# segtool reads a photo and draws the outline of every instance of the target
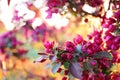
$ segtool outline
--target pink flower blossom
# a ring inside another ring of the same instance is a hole
[[[83,40],[82,36],[78,35],[77,35],[75,39],[74,37],[74,42],[76,45],[81,43]]]
[[[54,46],[54,42],[49,41],[45,41],[44,43],[44,47],[48,49],[52,49]]]
[[[74,44],[75,43],[73,43],[69,41],[67,41],[66,44],[66,50],[69,52],[74,52],[76,48]]]

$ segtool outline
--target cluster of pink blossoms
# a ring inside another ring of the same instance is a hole
[[[21,47],[18,47],[23,45],[25,44],[21,41],[17,39],[16,34],[17,31],[13,30],[14,31],[10,31],[6,33],[0,35],[0,54],[7,56],[5,57],[7,58],[12,55],[17,56],[15,57],[20,57],[28,52],[28,50]],[[17,51],[12,51],[15,49]],[[7,49],[8,49],[8,50],[7,51]],[[8,51],[9,50],[11,51]]]
[[[69,0],[49,0],[47,4],[48,8],[48,16],[51,17],[52,13],[58,13],[58,7],[62,5],[63,6],[65,6],[65,3],[68,3],[68,10],[69,10],[74,13],[79,14],[81,15],[83,11],[83,13],[87,14],[86,12],[79,8],[82,8],[85,3],[86,5],[86,3],[93,7],[100,7],[94,13],[90,13],[94,15],[95,15],[100,18],[101,18],[102,22],[101,21],[102,29],[103,30],[94,30],[94,32],[92,34],[88,35],[88,40],[85,40],[81,37],[83,36],[78,35],[73,39],[73,43],[72,41],[69,41],[65,42],[65,45],[61,46],[54,47],[55,43],[50,41],[45,41],[44,45],[46,50],[46,52],[44,53],[38,53],[42,56],[39,57],[41,58],[34,60],[38,62],[43,62],[47,60],[47,57],[50,61],[51,59],[52,72],[54,73],[58,72],[59,73],[64,73],[65,76],[61,79],[63,80],[72,79],[73,77],[77,78],[81,80],[120,80],[120,73],[113,73],[108,70],[116,63],[119,63],[120,61],[120,56],[119,58],[120,52],[119,53],[120,47],[120,10],[117,10],[117,7],[120,7],[117,3],[117,6],[113,5],[116,4],[117,0],[115,2],[111,0],[110,0],[108,8],[108,10],[110,9],[114,9],[114,7],[116,7],[115,10],[116,9],[112,17],[108,18],[106,16],[106,12],[102,13],[105,14],[102,16],[99,12],[103,11],[103,8],[102,9],[101,5],[103,6],[103,0],[91,0],[93,1],[87,0],[73,0],[75,1]],[[87,18],[84,22],[88,22]],[[61,2],[61,5],[59,4],[57,4]],[[72,10],[73,8],[77,10]],[[81,5],[82,7],[79,6]]]
[[[102,45],[106,42],[104,42],[104,38],[101,36],[103,32],[101,31],[97,31],[97,30],[92,34],[88,36],[89,40],[87,41],[85,40],[79,35],[78,34],[76,38],[74,38],[73,42],[69,41],[68,40],[65,44],[65,48],[64,46],[60,47],[61,46],[55,47],[54,46],[55,42],[45,41],[44,45],[46,49],[46,53],[39,53],[42,57],[38,60],[36,61],[42,62],[46,61],[47,57],[48,58],[53,62],[50,64],[54,64],[53,68],[56,70],[52,69],[54,74],[55,72],[62,73],[60,72],[64,71],[65,77],[64,76],[62,80],[67,80],[66,74],[67,75],[71,75],[76,78],[79,78],[81,80],[113,80],[114,77],[114,79],[114,80],[118,80],[120,79],[120,75],[117,74],[117,77],[115,74],[111,74],[111,73],[107,71],[113,64],[114,63],[112,63],[114,59],[117,59],[117,57],[113,57],[115,56],[111,53],[115,50],[111,49],[111,50],[104,47],[106,45]],[[63,64],[64,68],[61,67]],[[110,76],[114,76],[112,77]]]
[[[104,37],[107,49],[108,51],[109,49],[115,58],[114,59],[115,62],[120,62],[120,58],[117,56],[119,55],[117,50],[119,50],[120,46],[120,37],[119,33],[120,27],[119,28],[120,19],[119,21],[120,15],[120,10],[119,10],[115,12],[114,12],[113,16],[109,18],[104,18],[103,21],[103,28],[104,28],[108,29],[105,31],[105,36]]]
[[[108,18],[104,17],[102,21],[102,23],[103,29],[101,30],[95,30],[92,34],[88,35],[88,40],[85,40],[81,37],[83,36],[77,35],[73,40],[73,42],[69,41],[65,42],[65,45],[61,46],[54,47],[55,43],[53,42],[47,41],[46,40],[44,44],[46,51],[45,53],[39,53],[41,56],[42,57],[37,60],[39,62],[43,62],[47,60],[48,57],[52,62],[53,67],[52,69],[53,73],[57,73],[56,72],[60,73],[64,71],[64,72],[65,77],[61,80],[66,80],[72,76],[81,80],[116,80],[120,80],[120,74],[118,73],[112,73],[108,71],[114,64],[115,63],[119,63],[120,61],[120,56],[119,58],[120,52],[119,54],[120,42],[120,36],[117,31],[118,29],[119,31],[119,18],[120,12],[119,10],[115,12],[111,18]],[[60,67],[63,66],[64,66],[64,68]],[[105,29],[107,30],[104,31],[104,28]],[[67,76],[68,74],[68,77]]]

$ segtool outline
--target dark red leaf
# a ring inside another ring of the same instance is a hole
[[[47,56],[45,55],[41,55],[40,57],[33,61],[35,62],[33,63],[38,62],[42,62],[46,61]]]
[[[48,55],[45,53],[37,53],[40,55]]]

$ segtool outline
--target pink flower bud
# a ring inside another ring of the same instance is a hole
[[[68,41],[66,43],[66,50],[70,52],[74,52],[76,48],[74,44],[72,42]]]
[[[48,53],[52,53],[52,49],[46,49],[44,50]]]
[[[111,32],[113,32],[116,28],[117,27],[113,25],[109,25],[108,31]]]
[[[94,53],[91,49],[87,49],[87,53],[90,54],[94,54]]]
[[[64,73],[64,75],[68,75],[69,71],[67,70],[65,70]]]
[[[67,55],[68,54],[64,53],[60,56],[64,59],[67,59]]]
[[[88,18],[84,18],[86,19],[83,21],[87,23],[88,22]]]
[[[78,61],[81,62],[83,61],[83,57],[80,57]]]
[[[118,50],[119,48],[118,44],[112,44],[111,47],[112,50]]]
[[[74,42],[76,45],[81,43],[83,40],[82,36],[78,35],[76,36],[78,37],[74,38]]]
[[[54,45],[54,42],[46,41],[44,43],[44,47],[48,49],[52,49]]]
[[[93,66],[97,65],[96,64],[96,61],[93,60],[89,63]]]
[[[106,23],[105,22],[102,26],[104,27],[102,28],[108,28],[110,24]]]
[[[57,72],[60,73],[62,70],[62,68],[59,68]]]
[[[74,57],[73,56],[71,53],[67,53],[67,59],[70,60]]]
[[[118,37],[115,37],[114,41],[115,43],[119,43],[120,41],[120,36],[116,36]]]
[[[67,77],[63,77],[62,80],[67,80]]]

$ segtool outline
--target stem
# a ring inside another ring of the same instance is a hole
[[[109,1],[108,10],[106,11],[110,10],[110,8],[112,0]]]

